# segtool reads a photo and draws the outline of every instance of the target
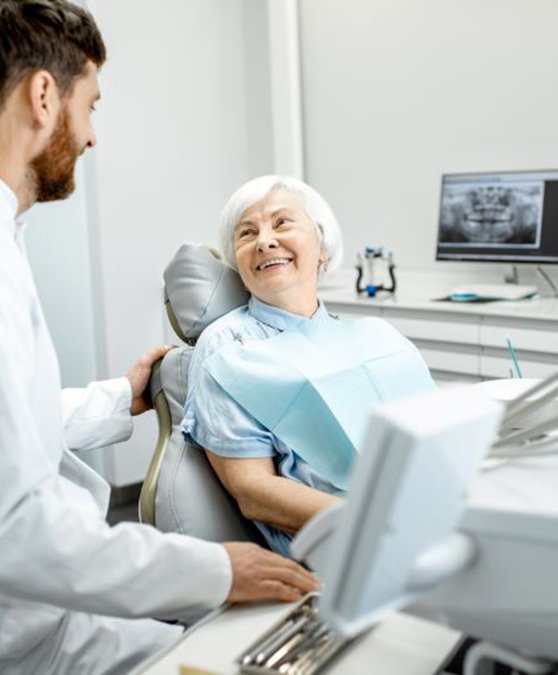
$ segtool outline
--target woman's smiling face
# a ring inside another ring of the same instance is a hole
[[[246,287],[252,295],[269,304],[294,313],[310,316],[317,308],[318,268],[325,258],[316,227],[306,212],[301,198],[288,190],[276,189],[243,213],[234,231],[234,246],[239,273]]]

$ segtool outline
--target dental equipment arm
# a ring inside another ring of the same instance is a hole
[[[558,372],[528,388],[507,404],[507,412],[499,431],[499,439],[494,443],[492,455],[500,457],[514,457],[522,455],[527,456],[537,454],[544,454],[556,452],[556,445],[558,426],[557,406],[558,396]]]
[[[503,406],[478,395],[476,391],[464,388],[438,391],[375,408],[372,412],[368,429],[352,478],[345,506],[342,510],[329,509],[307,524],[291,544],[293,556],[307,560],[319,573],[324,585],[320,605],[321,618],[342,635],[353,636],[382,620],[386,612],[406,606],[423,594],[426,589],[454,576],[473,563],[478,550],[468,532],[456,532],[466,505],[467,490],[493,440],[503,412]]]

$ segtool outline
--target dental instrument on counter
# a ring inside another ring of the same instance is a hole
[[[397,285],[395,274],[395,264],[393,258],[393,252],[385,250],[384,246],[376,247],[366,246],[363,253],[357,254],[357,261],[356,268],[357,272],[356,289],[358,294],[365,293],[370,297],[375,297],[379,291],[383,291],[391,293],[395,293]],[[391,281],[390,285],[383,283],[378,283],[379,267],[383,264],[384,269],[387,265],[387,271]]]
[[[273,627],[237,659],[241,672],[262,675],[277,673],[288,675],[311,675],[316,672],[335,654],[351,641],[339,636],[329,629],[320,619],[317,608],[317,594],[311,594],[301,601],[289,615]]]
[[[508,350],[512,359],[518,379],[523,377],[518,358],[510,338],[509,336],[506,336],[506,341]]]

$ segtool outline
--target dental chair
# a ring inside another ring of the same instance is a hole
[[[236,503],[226,491],[213,471],[204,453],[185,441],[180,428],[188,387],[188,370],[195,343],[204,328],[224,314],[246,303],[249,296],[236,272],[222,263],[217,253],[203,245],[190,243],[181,246],[164,271],[165,303],[170,324],[183,344],[171,350],[154,366],[150,382],[150,391],[158,419],[159,433],[155,451],[142,487],[139,502],[139,521],[155,526],[162,531],[179,533],[213,541],[253,541],[265,546],[263,538],[254,525],[243,517]]]

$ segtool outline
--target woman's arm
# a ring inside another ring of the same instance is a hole
[[[209,462],[224,486],[237,502],[242,513],[247,519],[259,521],[292,534],[296,532],[315,514],[339,498],[277,475],[272,458],[267,457],[257,458],[232,458],[220,456],[210,451],[206,451]]]

